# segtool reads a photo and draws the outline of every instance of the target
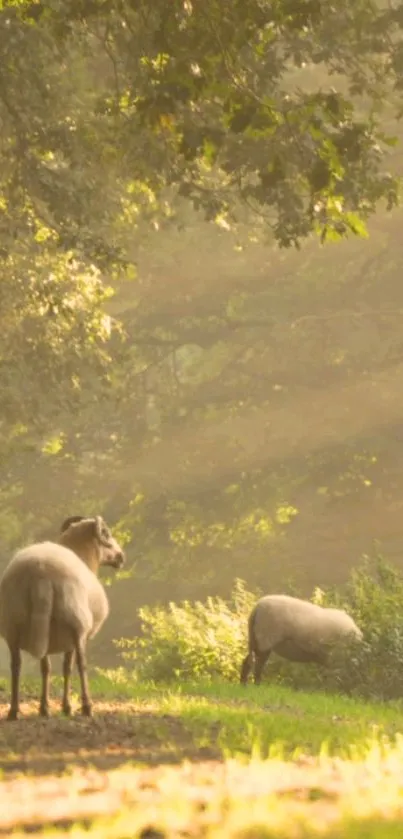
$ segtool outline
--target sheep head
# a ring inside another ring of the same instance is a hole
[[[98,566],[104,565],[116,568],[121,568],[125,561],[124,553],[122,549],[102,517],[98,515],[93,518],[87,518],[80,516],[70,516],[63,523],[61,527],[61,541],[74,550],[84,559],[88,553],[93,553],[95,547]],[[87,563],[92,566],[93,561]]]
[[[122,549],[117,541],[113,536],[109,528],[101,516],[96,516],[94,522],[94,532],[95,536],[103,550],[103,555],[100,564],[107,565],[117,568],[119,568],[123,566],[125,559]]]

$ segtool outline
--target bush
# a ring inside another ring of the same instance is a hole
[[[325,677],[329,687],[337,686],[346,691],[369,698],[393,699],[403,697],[403,578],[399,570],[388,564],[380,555],[371,560],[367,556],[359,568],[354,570],[346,587],[344,597],[334,590],[327,593],[323,605],[335,605],[346,609],[354,618],[364,633],[364,642],[355,648],[352,656],[345,655]]]
[[[259,594],[246,591],[243,581],[236,579],[229,603],[219,597],[208,597],[205,603],[184,601],[177,605],[171,601],[167,607],[144,607],[139,610],[142,629],[142,637],[114,642],[121,648],[124,660],[134,663],[139,678],[156,681],[168,681],[174,678],[211,680],[220,677],[230,680],[237,679],[241,659],[245,652],[247,618]]]
[[[332,587],[325,591],[316,588],[310,600],[321,605],[345,609],[354,619],[364,633],[363,643],[354,642],[334,652],[326,669],[311,665],[289,663],[274,655],[265,676],[295,688],[325,690],[333,693],[340,692],[367,698],[390,699],[403,697],[403,578],[400,572],[387,563],[380,555],[373,558],[365,557],[360,567],[353,570],[343,591]]]
[[[364,633],[364,641],[360,644],[354,643],[333,653],[330,666],[326,669],[313,665],[291,663],[273,655],[266,666],[265,674],[267,680],[280,682],[298,689],[320,689],[333,692],[345,692],[370,698],[390,699],[403,697],[403,578],[399,571],[385,562],[379,555],[373,559],[365,558],[361,566],[353,571],[344,590],[331,589],[325,590],[315,589],[311,599],[323,605],[344,608],[356,621]],[[117,642],[126,661],[133,662],[139,678],[165,681],[180,676],[183,680],[224,678],[228,680],[238,680],[240,665],[247,647],[247,621],[250,611],[261,593],[248,592],[242,580],[236,580],[229,602],[217,597],[209,597],[205,603],[185,601],[179,604],[170,603],[168,607],[143,607],[139,612],[142,623],[142,636],[133,640],[123,639]]]

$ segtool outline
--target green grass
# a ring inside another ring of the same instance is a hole
[[[60,827],[75,839],[155,839],[193,837],[209,839],[283,839],[305,839],[317,835],[329,839],[392,839],[403,836],[403,715],[403,703],[367,703],[342,696],[297,692],[271,684],[259,688],[219,683],[141,684],[123,671],[97,672],[90,676],[96,714],[94,721],[83,721],[79,716],[65,721],[54,702],[50,721],[36,720],[38,682],[29,679],[23,683],[23,720],[11,725],[0,719],[0,760],[3,771],[0,787],[0,834],[6,832],[5,815],[13,812],[12,828],[35,830],[41,835],[58,835]],[[60,694],[60,678],[53,678],[53,696]],[[19,779],[9,782],[14,765]],[[49,774],[54,785],[48,792]]]
[[[355,750],[367,747],[369,740],[384,735],[390,738],[403,729],[403,702],[371,703],[328,694],[297,692],[277,685],[247,686],[224,683],[179,683],[166,685],[140,684],[128,677],[119,683],[119,676],[111,679],[99,673],[93,685],[99,695],[107,696],[111,695],[153,704],[156,715],[167,714],[176,715],[193,737],[195,744],[209,745],[213,736],[225,757],[242,754],[249,756],[258,749],[263,757],[274,752],[289,757],[300,752],[313,756],[325,750],[329,755],[349,756],[352,746]]]

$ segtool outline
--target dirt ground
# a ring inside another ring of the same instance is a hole
[[[219,760],[214,748],[198,749],[178,719],[141,710],[133,704],[97,702],[95,720],[52,718],[48,720],[37,719],[37,703],[22,704],[23,719],[11,724],[5,720],[7,705],[3,703],[0,710],[0,765],[4,773],[0,783],[0,835],[21,839],[32,833],[43,835],[50,839],[73,827],[75,836],[95,836],[99,839],[119,839],[123,836],[136,836],[140,839],[200,839],[208,835],[227,838],[276,835],[303,836],[293,828],[308,823],[316,829],[330,828],[338,822],[345,803],[356,817],[397,818],[402,826],[401,773],[392,762],[383,766],[302,757],[289,763],[274,759],[270,765]],[[284,833],[284,824],[289,823],[291,833]]]
[[[345,809],[358,819],[381,818],[381,837],[384,819],[398,819],[398,825],[403,825],[401,789],[403,753],[361,762],[305,757],[286,762],[274,758],[268,763],[224,760],[216,743],[220,721],[211,721],[204,727],[202,741],[210,745],[200,747],[183,720],[173,714],[162,714],[149,700],[145,703],[99,697],[94,703],[94,719],[88,720],[75,713],[70,720],[60,715],[60,699],[51,703],[51,717],[45,721],[38,716],[38,700],[25,691],[28,701],[21,702],[21,720],[7,722],[8,691],[0,687],[0,835],[23,839],[29,832],[52,839],[71,827],[76,837],[93,836],[97,839],[121,839],[124,835],[143,839],[201,839],[208,835],[233,839],[240,837],[290,835],[297,837],[308,834],[293,831],[301,824],[332,829]],[[353,832],[347,836],[365,835]]]
[[[94,718],[89,720],[76,713],[68,720],[60,715],[60,700],[51,702],[51,717],[45,720],[38,717],[38,699],[21,703],[21,718],[14,722],[7,722],[8,694],[0,693],[0,770],[2,774],[0,785],[0,835],[8,835],[11,828],[31,832],[52,826],[67,827],[77,821],[90,824],[95,817],[110,816],[119,813],[133,795],[133,772],[137,773],[135,782],[136,796],[150,778],[149,772],[157,773],[169,764],[178,764],[187,760],[198,764],[210,760],[219,765],[219,751],[214,748],[198,748],[179,719],[167,714],[161,715],[130,702],[95,701]],[[135,763],[139,768],[128,772],[129,763]]]
[[[76,714],[68,720],[60,716],[60,703],[51,703],[51,718],[44,720],[38,717],[37,702],[21,702],[21,719],[11,723],[6,720],[8,704],[0,704],[0,770],[8,777],[20,774],[61,774],[71,765],[109,770],[128,762],[143,763],[148,765],[177,762],[187,759],[202,760],[220,757],[217,748],[197,747],[179,719],[174,716],[155,714],[129,702],[101,702],[97,701],[94,718],[89,720]]]

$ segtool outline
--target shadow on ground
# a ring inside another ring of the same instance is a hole
[[[94,706],[94,718],[89,720],[77,714],[66,720],[60,713],[60,704],[53,702],[51,706],[51,718],[44,720],[38,717],[38,702],[21,702],[21,718],[15,722],[8,722],[6,718],[8,706],[5,702],[0,702],[0,768],[6,775],[17,773],[32,774],[58,774],[65,771],[67,767],[91,766],[103,770],[109,770],[131,762],[150,765],[165,763],[178,763],[185,759],[200,761],[220,758],[218,747],[199,747],[195,744],[191,734],[177,717],[150,711],[132,702],[113,702],[97,701]]]

